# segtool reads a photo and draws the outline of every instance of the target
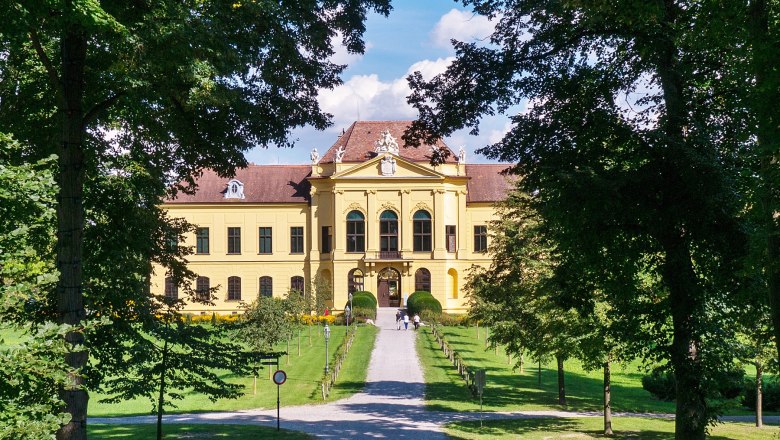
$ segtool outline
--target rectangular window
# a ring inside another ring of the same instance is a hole
[[[175,231],[168,231],[166,234],[166,246],[168,251],[173,252],[177,252],[178,250],[178,237]]]
[[[228,245],[227,254],[241,254],[241,227],[228,227],[228,240],[227,247]]]
[[[267,276],[264,276],[259,278],[259,294],[264,297],[273,297],[273,282],[271,277]]]
[[[413,224],[413,250],[417,252],[430,252],[432,248],[431,220],[415,220]]]
[[[483,225],[478,226],[474,226],[474,252],[487,252],[487,226]]]
[[[364,221],[347,221],[346,225],[347,239],[347,252],[364,252],[365,248],[365,225]]]
[[[321,253],[330,253],[332,249],[332,230],[330,226],[323,226],[321,230]]]
[[[272,254],[272,227],[259,227],[259,247],[258,253],[263,254]]]
[[[290,227],[290,233],[291,243],[290,245],[291,253],[296,254],[300,254],[304,253],[304,227]]]
[[[197,228],[196,233],[196,254],[209,254],[209,228]]]
[[[456,247],[457,243],[456,236],[456,225],[446,225],[446,241],[447,251],[452,253],[456,252]]]
[[[236,276],[232,276],[228,278],[228,300],[241,300],[241,278]]]

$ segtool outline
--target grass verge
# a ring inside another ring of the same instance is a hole
[[[586,371],[578,361],[570,360],[565,363],[565,382],[568,406],[563,407],[557,404],[557,370],[553,360],[541,366],[541,387],[538,381],[538,364],[526,362],[524,371],[514,371],[506,355],[500,348],[497,355],[494,349],[487,348],[484,340],[485,330],[481,328],[479,340],[474,327],[449,326],[441,328],[451,346],[458,351],[469,366],[486,369],[487,383],[483,401],[484,409],[489,411],[544,410],[602,411],[602,371]],[[449,411],[473,411],[479,409],[479,400],[473,397],[452,365],[443,355],[428,328],[419,333],[417,348],[424,370],[426,382],[426,400],[430,409]],[[642,372],[637,364],[625,365],[614,365],[612,371],[612,407],[615,412],[641,412],[674,413],[675,403],[657,400],[641,387]]]
[[[244,425],[199,425],[172,424],[163,426],[164,439],[216,439],[251,440],[260,438],[267,439],[277,438],[306,440],[316,438],[308,434],[300,432],[285,430],[278,431],[274,428],[262,426]],[[156,425],[126,425],[90,424],[88,428],[88,435],[90,439],[120,439],[124,440],[137,439],[154,439],[156,435]]]
[[[588,418],[543,418],[484,421],[480,429],[480,422],[459,422],[446,425],[445,429],[448,436],[457,440],[478,439],[482,440],[493,439],[551,440],[558,439],[597,439],[601,438],[643,440],[674,439],[674,420],[627,417],[614,417],[613,422],[614,437],[606,437],[602,434],[603,422],[601,418],[590,417]],[[710,428],[709,438],[715,440],[761,440],[780,439],[780,426],[766,426],[760,429],[746,423],[722,423]]]
[[[321,403],[320,381],[323,372],[325,359],[325,345],[321,327],[313,326],[312,330],[311,348],[309,344],[308,329],[303,327],[301,337],[301,355],[298,357],[297,338],[291,340],[289,356],[285,356],[280,359],[280,368],[287,373],[288,379],[281,387],[280,394],[281,406],[288,406]],[[177,408],[167,410],[168,414],[216,411],[229,411],[254,408],[276,408],[276,385],[269,379],[267,367],[261,371],[257,380],[257,392],[253,394],[253,378],[225,375],[230,382],[242,384],[245,388],[245,395],[237,399],[227,399],[211,402],[206,396],[192,392],[184,394],[184,399],[176,402]],[[364,386],[368,362],[376,338],[377,328],[373,326],[363,326],[358,328],[355,341],[343,366],[336,386],[331,392],[331,400],[348,396],[360,390]],[[136,399],[115,404],[106,404],[98,401],[104,396],[94,392],[90,397],[89,417],[101,417],[143,415],[149,414],[152,406],[149,399]],[[332,357],[337,347],[341,344],[345,336],[344,327],[333,327],[329,343],[329,356]],[[287,344],[277,347],[282,351],[287,350]]]

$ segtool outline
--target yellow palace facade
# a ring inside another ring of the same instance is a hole
[[[330,307],[340,310],[347,301],[348,293],[363,289],[375,294],[381,307],[400,307],[414,290],[429,290],[449,313],[465,312],[463,285],[471,265],[489,265],[487,224],[495,218],[494,203],[503,199],[512,184],[500,173],[507,164],[466,164],[465,154],[450,152],[447,162],[434,168],[429,163],[432,150],[449,148],[442,142],[413,149],[398,145],[408,121],[361,121],[353,123],[322,156],[313,149],[309,165],[251,165],[238,171],[233,179],[224,179],[207,170],[199,179],[197,193],[166,201],[164,207],[172,217],[180,217],[196,225],[198,230],[182,243],[195,251],[188,258],[190,269],[199,275],[195,288],[201,291],[216,287],[214,306],[188,303],[185,312],[229,314],[240,311],[242,302],[251,302],[259,295],[282,297],[291,289],[305,290],[315,278],[330,285],[333,296]],[[154,292],[178,296],[176,286],[157,267],[152,282]]]

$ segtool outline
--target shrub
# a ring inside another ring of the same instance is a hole
[[[439,321],[438,319],[442,312],[442,307],[440,302],[434,298],[430,292],[424,291],[417,291],[412,293],[407,300],[407,308],[410,315],[418,314],[421,316],[426,315],[426,319]]]
[[[352,315],[353,319],[361,319],[365,322],[365,319],[369,319],[376,320],[377,309],[373,307],[369,308],[363,307],[359,307],[355,304],[352,310]]]
[[[353,294],[352,305],[352,309],[376,309],[378,304],[377,300],[371,292],[365,291],[358,291]],[[349,301],[347,301],[344,306],[349,305]],[[376,313],[374,310],[374,317]]]
[[[438,318],[437,323],[441,325],[450,326],[460,326],[469,325],[469,316],[466,314],[456,314],[442,313]]]
[[[765,380],[762,385],[762,406],[764,411],[775,411],[780,410],[780,383],[773,380]],[[756,400],[755,379],[749,379],[744,381],[744,387],[743,391],[744,395],[741,404],[754,412],[756,408]]]
[[[658,367],[653,369],[650,375],[644,376],[642,379],[642,387],[658,399],[666,401],[674,401],[676,396],[675,390],[676,386],[674,377],[672,373],[667,371],[663,367]]]
[[[707,398],[712,399],[733,399],[738,397],[742,394],[744,386],[743,380],[744,374],[744,370],[737,368],[730,370],[718,372],[713,376],[706,380]],[[675,392],[676,384],[674,374],[663,367],[656,367],[650,375],[642,377],[642,384],[643,388],[661,400],[672,401],[676,398]]]

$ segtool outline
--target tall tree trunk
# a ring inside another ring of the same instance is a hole
[[[756,370],[756,422],[756,427],[762,428],[763,424],[762,391],[763,393],[762,387],[763,373],[762,364],[759,360],[755,362]]]
[[[606,361],[604,364],[604,376],[603,380],[604,392],[604,404],[603,408],[604,426],[604,435],[609,436],[613,435],[612,425],[611,402],[611,371],[610,362]]]
[[[557,366],[558,386],[558,401],[559,405],[565,406],[567,405],[566,398],[564,376],[564,357],[560,355],[556,355]]]
[[[167,369],[168,343],[166,339],[163,347],[161,363],[160,383],[159,390],[157,408],[156,437],[157,440],[162,440],[162,419],[164,403],[164,396],[166,384],[165,378]]]
[[[696,316],[701,313],[703,308],[701,304],[703,294],[699,290],[687,245],[682,238],[674,239],[666,241],[666,261],[664,267],[664,278],[670,293],[670,307],[672,312],[673,334],[671,358],[676,380],[676,401],[675,438],[679,440],[704,440],[707,423],[707,408],[705,397],[700,351],[700,342],[698,338]]]
[[[542,364],[541,357],[538,361],[538,387],[541,388],[542,386]]]
[[[704,440],[707,421],[707,408],[704,391],[697,318],[703,311],[703,293],[693,269],[685,221],[680,218],[690,206],[690,198],[696,196],[681,174],[690,172],[690,147],[685,128],[688,124],[689,105],[684,92],[686,86],[682,72],[688,67],[680,65],[676,31],[678,18],[682,12],[680,5],[672,0],[662,0],[663,14],[658,25],[666,32],[658,38],[655,56],[656,67],[663,96],[665,111],[660,125],[665,144],[663,155],[659,157],[665,187],[658,210],[659,218],[657,237],[664,250],[663,281],[669,292],[673,329],[673,339],[671,349],[671,359],[676,379],[676,399],[675,440]]]
[[[85,311],[82,288],[83,284],[83,270],[82,266],[84,215],[82,198],[84,181],[83,120],[82,98],[84,93],[84,73],[87,45],[86,33],[72,24],[66,31],[61,41],[62,102],[60,108],[62,128],[60,145],[57,149],[59,172],[58,177],[59,191],[57,203],[57,267],[60,273],[56,293],[59,322],[78,326],[85,317]],[[87,364],[88,354],[84,349],[67,354],[64,361],[76,371],[68,377],[68,383],[61,389],[61,396],[65,404],[65,411],[71,415],[71,421],[59,429],[56,436],[58,440],[84,440],[88,437],[86,429],[88,396],[83,387],[84,379],[80,371]],[[66,341],[73,345],[84,345],[83,333],[71,332],[65,335]]]
[[[769,23],[769,6],[766,0],[752,0],[749,5],[749,41],[752,51],[751,63],[755,82],[753,95],[750,100],[757,125],[757,141],[761,162],[760,175],[761,179],[760,188],[762,215],[766,237],[766,260],[764,265],[768,280],[769,298],[778,353],[780,354],[780,228],[778,212],[780,212],[780,172],[777,168],[777,164],[780,159],[780,127],[778,126],[776,106],[780,96],[780,79],[777,72],[780,67],[780,54],[777,48],[778,42],[774,32],[770,32]]]

